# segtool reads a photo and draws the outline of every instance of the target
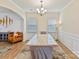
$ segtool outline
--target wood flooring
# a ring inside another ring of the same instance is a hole
[[[3,43],[2,45],[0,41],[0,47],[6,47],[8,45],[12,46],[11,47],[6,53],[0,56],[0,59],[14,59],[16,56],[18,54],[26,47],[24,43],[22,42],[10,45],[11,44]],[[68,48],[63,45],[65,44],[63,44],[59,41],[56,42],[60,45],[59,46],[64,50],[64,52],[68,55],[69,59],[79,59],[76,55],[71,52]]]
[[[69,59],[79,59],[76,55],[69,50],[64,44],[59,41],[56,42],[60,45],[59,46],[64,50],[64,52],[68,55]]]

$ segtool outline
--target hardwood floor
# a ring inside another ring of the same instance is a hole
[[[65,44],[63,44],[59,41],[56,42],[60,45],[59,46],[64,50],[64,52],[68,55],[69,59],[79,59],[75,54],[71,52],[68,48],[63,45]]]
[[[11,47],[7,52],[0,56],[0,59],[14,59],[16,56],[18,54],[26,47],[24,43],[22,42],[18,43],[15,44],[9,46],[11,46]],[[69,58],[67,59],[79,59],[75,54],[74,54],[66,47],[59,41],[56,42],[59,44],[59,45],[64,51],[68,56]],[[3,42],[3,46],[2,46],[0,42],[0,47],[7,47],[6,46],[8,45],[10,44],[4,43]]]
[[[0,59],[14,59],[17,54],[21,52],[21,51],[24,47],[25,45],[21,42],[19,43],[13,44],[9,50],[3,54],[1,55]]]

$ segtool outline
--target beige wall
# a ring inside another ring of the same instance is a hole
[[[62,22],[62,30],[66,32],[69,32],[73,34],[78,34],[79,36],[79,0],[74,0],[70,5],[63,10],[61,14],[62,14],[61,18]]]
[[[47,31],[48,27],[48,22],[46,16],[48,15],[44,15],[42,16],[38,16],[38,42],[36,43],[41,44],[47,44],[48,42],[48,33],[47,35],[48,29]],[[46,32],[46,34],[41,34],[41,32]]]

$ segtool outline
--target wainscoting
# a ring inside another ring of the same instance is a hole
[[[62,31],[58,34],[60,35],[60,39],[59,40],[68,48],[76,55],[79,57],[79,36],[74,34]]]

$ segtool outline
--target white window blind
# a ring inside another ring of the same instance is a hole
[[[32,17],[28,19],[27,24],[27,28],[28,32],[32,33],[37,31],[37,23],[35,18]]]
[[[48,32],[56,32],[56,20],[54,19],[49,19],[48,22]]]

